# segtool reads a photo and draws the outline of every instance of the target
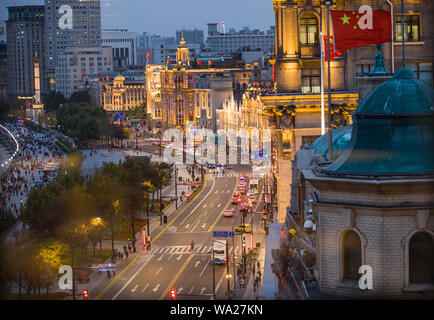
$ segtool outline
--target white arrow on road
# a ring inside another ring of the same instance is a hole
[[[182,257],[182,255],[179,255],[177,259],[178,260],[180,260]]]
[[[188,224],[184,227],[187,228],[189,227],[189,224]]]
[[[157,260],[157,261],[161,261],[163,257],[163,255],[161,255]]]
[[[159,273],[162,269],[164,267],[160,267],[156,273],[156,274],[160,274]]]
[[[136,285],[131,291],[131,292],[135,292],[137,289],[138,285]]]
[[[196,268],[200,263],[200,261],[197,261],[194,266]]]
[[[221,205],[221,204],[220,202],[217,206],[218,209]]]
[[[204,227],[208,224],[204,223],[202,226],[202,228],[206,228]]]
[[[179,294],[183,291],[183,287],[181,287],[177,290],[177,294]]]
[[[156,284],[158,285],[153,289],[153,292],[156,292],[159,288],[160,284]]]
[[[206,287],[204,287],[200,290],[200,294],[204,294],[203,293],[206,289]]]

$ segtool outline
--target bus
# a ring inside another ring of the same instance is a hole
[[[227,240],[214,240],[213,244],[214,258],[214,264],[226,264],[226,244]]]
[[[250,181],[249,188],[249,189],[253,191],[258,189],[258,181],[259,183],[258,179],[252,177]]]

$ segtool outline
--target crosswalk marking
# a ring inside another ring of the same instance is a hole
[[[170,255],[191,254],[191,246],[164,246],[162,247],[154,247],[147,253],[152,254],[165,254]],[[193,250],[193,254],[206,254],[212,251],[213,246],[201,245],[197,245]],[[241,250],[240,246],[235,246],[235,250],[230,244],[229,249],[230,255],[234,249],[235,255],[241,254]],[[159,257],[156,261],[160,261],[163,257]],[[142,263],[145,261],[144,259],[139,261]]]

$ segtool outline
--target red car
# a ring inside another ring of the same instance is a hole
[[[249,206],[248,203],[245,202],[241,204],[239,210],[241,212],[248,211]]]

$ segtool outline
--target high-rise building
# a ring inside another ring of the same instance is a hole
[[[11,98],[26,97],[33,97],[35,93],[34,70],[34,64],[36,57],[42,62],[45,56],[43,43],[44,35],[44,6],[17,6],[13,7],[8,7],[9,17],[6,23],[7,31],[7,50],[8,72],[8,94]],[[47,81],[41,81],[41,92],[47,91]],[[44,63],[40,63],[40,74],[44,76],[46,69]]]
[[[0,21],[0,42],[6,42],[6,25],[4,21]]]
[[[87,75],[113,70],[112,60],[113,62],[112,47],[77,47],[67,49],[64,53],[58,56],[55,72],[56,89],[62,93],[68,99],[73,92],[87,89],[85,85]]]
[[[4,100],[7,99],[8,93],[8,63],[7,48],[6,43],[0,43],[0,100]]]
[[[193,43],[198,44],[203,44],[204,42],[204,34],[203,30],[196,29],[188,30],[190,29],[187,29],[183,30],[178,30],[176,33],[176,42],[178,43],[180,42],[182,37],[183,37],[186,42],[186,43],[193,44]]]
[[[84,46],[85,47],[96,47],[101,45],[101,15],[100,0],[45,0],[45,37],[47,76],[51,78],[54,77],[57,56],[64,53],[69,48]],[[62,6],[69,6],[72,10],[72,23],[71,28],[65,28],[62,18],[67,11],[63,11]]]
[[[115,69],[124,67],[128,65],[132,65],[137,64],[136,37],[136,32],[128,32],[128,30],[122,29],[118,30],[103,30],[101,36],[102,34],[102,45],[109,46],[113,48],[113,65]]]
[[[208,32],[207,45],[210,50],[216,52],[223,54],[228,53],[233,53],[239,51],[261,51],[265,53],[269,53],[272,52],[274,43],[274,35],[272,32],[273,28],[266,32],[257,30],[251,30],[247,27],[244,27],[241,31],[237,32],[231,28],[229,33],[221,33],[217,32],[217,24],[208,24]]]

